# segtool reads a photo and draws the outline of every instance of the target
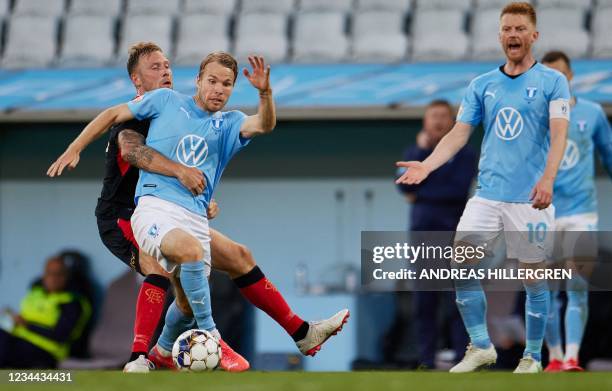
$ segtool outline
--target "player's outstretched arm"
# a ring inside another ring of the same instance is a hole
[[[48,177],[60,176],[65,168],[74,169],[77,165],[80,158],[80,154],[88,145],[107,131],[114,123],[123,122],[134,118],[132,113],[126,104],[121,104],[105,110],[101,113],[88,124],[74,141],[70,144],[66,150],[49,168],[47,172]]]
[[[432,172],[444,164],[454,156],[460,149],[464,147],[469,139],[472,129],[471,125],[461,122],[457,122],[448,134],[442,138],[430,156],[422,162],[414,161],[410,161],[406,162],[402,161],[395,163],[399,167],[404,167],[408,169],[396,180],[396,184],[420,184]]]
[[[140,169],[166,176],[177,178],[192,194],[197,195],[201,194],[207,185],[203,174],[198,168],[184,166],[167,158],[154,149],[146,145],[144,136],[136,131],[129,129],[123,129],[118,136],[118,143],[121,153],[121,157],[131,165]]]
[[[531,195],[532,203],[532,207],[536,209],[546,209],[552,202],[553,187],[555,178],[566,147],[567,133],[569,121],[563,118],[552,118],[550,121],[550,133],[551,131],[550,148],[548,154],[546,166],[543,174],[532,190]]]
[[[250,138],[262,134],[270,133],[276,127],[276,112],[270,82],[270,66],[265,64],[264,58],[260,56],[249,56],[248,60],[253,69],[251,74],[246,68],[242,71],[253,86],[259,90],[259,103],[257,115],[248,116],[243,123],[240,130],[241,136],[245,138]]]

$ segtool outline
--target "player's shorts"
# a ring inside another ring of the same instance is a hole
[[[552,252],[554,237],[554,206],[552,205],[543,210],[534,209],[530,203],[512,203],[489,200],[475,195],[468,202],[458,225],[455,242],[462,242],[478,246],[486,244],[490,246],[502,236],[505,240],[507,257],[526,263],[536,263],[546,260]]]
[[[557,233],[555,239],[555,259],[593,258],[597,257],[598,251],[597,229],[598,225],[598,217],[597,213],[583,213],[557,218],[555,223]]]
[[[136,240],[141,249],[157,260],[166,271],[172,272],[177,265],[164,257],[161,251],[161,243],[166,234],[174,229],[180,229],[193,236],[199,241],[203,249],[207,275],[210,274],[211,260],[209,224],[206,217],[192,212],[183,207],[162,199],[152,196],[144,196],[139,198],[138,204],[132,216],[131,221]]]
[[[143,276],[139,262],[139,248],[131,229],[130,221],[118,218],[114,219],[110,219],[98,218],[97,221],[100,237],[103,243],[112,253],[129,267]]]

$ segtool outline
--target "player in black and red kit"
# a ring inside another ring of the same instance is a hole
[[[147,276],[140,291],[136,312],[135,336],[132,359],[125,367],[130,372],[130,364],[138,371],[146,371],[146,350],[161,314],[165,292],[169,284],[168,275],[155,260],[143,252],[139,254],[129,224],[129,218],[134,207],[133,197],[138,176],[137,167],[144,170],[175,177],[194,194],[202,193],[206,186],[204,178],[200,171],[167,159],[144,144],[148,128],[148,122],[129,121],[112,127],[107,153],[107,172],[102,193],[96,211],[101,238],[109,250],[129,266]],[[348,318],[348,310],[341,311],[329,319],[317,322],[305,322],[292,311],[280,293],[257,266],[249,250],[211,228],[211,245],[212,265],[215,269],[227,272],[247,299],[269,315],[287,331],[304,355],[314,355],[328,338],[339,331]],[[172,73],[167,59],[159,47],[152,43],[140,43],[131,47],[128,62],[128,72],[137,90],[138,96],[158,88],[172,88]],[[94,134],[86,128],[51,167],[47,170],[49,176],[61,175],[64,168],[73,168],[78,164],[80,152],[101,134]],[[150,359],[158,366],[172,366],[170,355],[157,345],[152,349]],[[248,370],[248,362],[232,351],[227,355],[233,359],[224,368],[234,370]],[[189,305],[181,298],[180,289],[176,298],[179,309],[186,314],[190,313]],[[209,210],[209,216],[216,214],[216,205],[212,205],[215,210]],[[151,300],[152,296],[161,300]],[[227,356],[224,349],[223,360]]]

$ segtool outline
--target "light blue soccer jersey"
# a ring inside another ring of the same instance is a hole
[[[230,159],[250,141],[240,136],[240,128],[246,117],[244,113],[236,111],[209,113],[198,107],[193,98],[166,88],[161,88],[148,93],[128,103],[128,107],[137,120],[151,119],[146,144],[170,159],[189,167],[196,167],[202,171],[206,179],[206,188],[203,194],[195,196],[175,178],[152,173],[141,170],[135,196],[137,204],[139,196],[150,195],[172,202],[200,215],[206,215],[206,210],[222,174]]]
[[[482,144],[476,195],[490,200],[508,202],[527,203],[532,189],[543,173],[550,144],[549,118],[569,118],[569,87],[566,79],[561,73],[537,63],[533,67],[519,76],[511,77],[502,72],[501,67],[476,78],[470,83],[464,97],[457,117],[458,121],[474,126],[484,123],[484,138]]]
[[[565,153],[559,169],[554,188],[553,201],[556,208],[556,218],[578,214],[596,212],[597,208],[596,190],[594,180],[594,146],[597,148],[603,164],[609,175],[612,176],[612,130],[603,110],[599,104],[577,97],[576,105],[572,108],[571,119]]]

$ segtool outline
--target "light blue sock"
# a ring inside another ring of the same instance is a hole
[[[539,281],[531,284],[524,284],[527,294],[525,310],[526,328],[526,346],[523,356],[531,355],[536,361],[541,361],[541,353],[542,347],[550,304],[550,295],[546,281]]]
[[[574,344],[580,346],[588,316],[588,284],[579,276],[573,279],[581,279],[578,281],[574,281],[567,292],[568,301],[565,316],[566,344],[568,346]]]
[[[456,303],[466,329],[471,341],[472,345],[478,348],[485,349],[491,346],[491,342],[488,333],[486,321],[486,308],[487,304],[485,295],[480,283],[476,280],[455,280],[456,290]]]
[[[176,300],[171,303],[166,314],[164,327],[158,341],[159,346],[168,351],[172,351],[172,347],[175,341],[182,332],[196,327],[195,318],[186,316],[180,311],[176,305]]]
[[[211,299],[208,279],[205,272],[205,265],[203,261],[198,261],[181,264],[180,277],[182,287],[193,313],[199,329],[211,331],[215,330],[215,324],[212,316]]]
[[[545,339],[550,352],[554,349],[561,351],[561,344],[562,346],[560,327],[560,303],[558,299],[558,293],[558,291],[550,292],[550,297],[549,312],[546,326]],[[563,359],[561,352],[561,357],[555,357],[561,360]]]

